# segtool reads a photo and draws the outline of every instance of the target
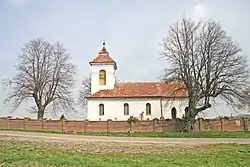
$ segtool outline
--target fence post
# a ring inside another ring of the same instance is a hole
[[[83,132],[86,132],[86,120],[84,120],[83,125]]]
[[[203,124],[202,118],[199,118],[199,125],[198,123],[199,127],[199,131],[203,131],[202,123]]]
[[[90,120],[86,119],[85,118],[84,125],[84,132],[87,132],[87,128],[88,122]]]
[[[6,121],[6,129],[10,129],[10,119],[13,117],[11,116],[7,116]]]
[[[44,131],[45,130],[46,118],[43,118],[42,121],[42,131]]]
[[[220,118],[221,130],[222,131],[224,131],[224,118]]]
[[[243,125],[244,131],[248,131],[248,119],[244,118],[243,119]]]
[[[107,133],[111,132],[111,129],[110,131],[111,128],[110,129],[111,125],[112,120],[110,119],[108,119],[107,122]]]
[[[64,119],[61,119],[61,130],[63,133],[65,128],[64,125],[64,121],[65,123]]]
[[[27,130],[28,119],[30,118],[26,117],[24,119],[24,124],[23,129],[26,130]]]
[[[106,127],[107,127],[106,131],[108,135],[109,129],[109,119],[105,122],[107,123]]]
[[[153,122],[153,131],[156,132],[156,128],[157,120],[156,118],[152,120]]]

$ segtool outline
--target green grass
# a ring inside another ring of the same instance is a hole
[[[135,132],[132,137],[150,137],[169,138],[250,138],[250,131],[234,131],[230,132],[224,131],[199,131],[190,133],[170,132]],[[118,132],[106,133],[108,132],[86,132],[84,133],[78,133],[78,135],[82,135],[101,136],[106,136],[123,137],[127,137],[127,135],[126,133]],[[63,132],[46,131],[36,130],[30,130],[10,129],[0,129],[0,130],[9,131],[18,131],[33,132],[46,133],[63,134]]]
[[[43,167],[47,166],[54,167],[69,166],[76,167],[78,166],[85,167],[163,167],[167,166],[174,167],[183,167],[181,166],[190,167],[242,167],[249,166],[250,162],[249,155],[250,157],[250,145],[238,145],[234,144],[228,145],[222,145],[206,146],[194,148],[189,148],[185,150],[162,154],[155,154],[139,153],[135,154],[123,153],[100,153],[78,152],[73,149],[45,146],[47,147],[40,147],[35,143],[24,141],[10,141],[0,140],[0,167],[7,167],[13,166],[18,167],[25,167],[29,166],[36,167]]]

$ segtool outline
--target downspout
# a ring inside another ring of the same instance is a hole
[[[163,111],[162,102],[163,98],[161,96],[160,101],[160,106],[161,114],[161,118],[163,118]]]

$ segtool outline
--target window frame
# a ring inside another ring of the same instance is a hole
[[[104,105],[105,104],[101,103],[99,105],[99,116],[104,116]]]
[[[146,115],[152,115],[151,106],[151,104],[150,103],[146,103]]]
[[[124,115],[129,115],[129,104],[128,103],[124,103],[123,107],[124,109]]]
[[[177,109],[174,107],[172,107],[171,110],[171,119],[177,119]],[[175,118],[173,116],[174,114]]]
[[[103,69],[99,71],[99,85],[106,85],[106,71]]]

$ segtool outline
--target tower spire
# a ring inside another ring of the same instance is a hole
[[[107,63],[115,65],[114,66],[115,71],[117,68],[116,62],[109,56],[109,53],[106,48],[106,42],[104,41],[102,42],[103,48],[102,46],[101,52],[100,50],[98,56],[91,61],[89,62],[91,66],[93,63],[100,63],[98,64],[102,63],[107,64]]]
[[[103,42],[102,45],[103,43],[102,52],[107,52],[106,48],[105,45],[106,47],[106,42],[104,40]]]

